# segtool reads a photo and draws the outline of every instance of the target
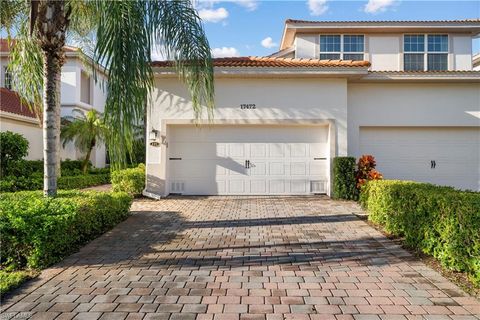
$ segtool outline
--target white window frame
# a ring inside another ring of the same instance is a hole
[[[10,90],[12,89],[12,74],[8,71],[8,67],[4,67],[4,87]],[[8,86],[7,84],[8,82]]]
[[[344,54],[362,54],[363,56],[363,60],[365,60],[365,56],[366,54],[365,50],[366,46],[366,38],[364,34],[343,34],[327,33],[325,34],[320,34],[318,38],[318,52],[319,52],[318,56],[319,60],[322,54],[339,54],[339,59],[343,61]],[[345,35],[352,36],[363,36],[363,51],[361,52],[344,52],[344,37]],[[321,46],[320,42],[321,36],[340,36],[340,51],[338,52],[329,52],[321,51]]]
[[[424,60],[424,71],[431,71],[428,68],[428,54],[447,54],[447,67],[446,71],[450,70],[449,51],[450,53],[450,38],[449,34],[443,33],[407,33],[403,34],[402,43],[402,52],[403,66],[403,70],[407,72],[411,70],[405,70],[405,54],[423,54]],[[405,52],[405,36],[409,35],[424,35],[424,45],[423,52],[417,51],[419,52]],[[428,49],[428,38],[429,34],[431,36],[436,35],[440,35],[447,36],[447,51],[443,51],[439,52],[435,51],[429,52]]]

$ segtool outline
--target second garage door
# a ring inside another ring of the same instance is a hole
[[[190,195],[246,195],[250,194],[267,195],[326,193],[328,186],[328,126],[251,126],[243,125],[235,126],[225,125],[196,127],[184,125],[175,125],[168,128],[168,168],[169,192]]]
[[[377,161],[377,169],[384,174],[385,178],[394,179],[412,180],[452,186],[463,189],[480,190],[480,165],[479,161],[480,149],[480,128],[454,128],[444,127],[440,128],[410,127],[395,128],[379,127],[361,127],[360,132],[360,153],[374,155]]]

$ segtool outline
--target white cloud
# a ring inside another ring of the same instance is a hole
[[[319,16],[323,14],[328,11],[328,6],[326,5],[327,1],[328,0],[308,0],[307,3],[309,10],[311,15],[315,16]]]
[[[369,0],[367,4],[364,7],[364,11],[367,13],[371,13],[373,14],[386,11],[389,7],[391,7],[397,3],[397,0]]]
[[[228,11],[225,8],[221,7],[217,9],[208,9],[204,8],[199,10],[198,13],[201,19],[205,22],[209,22],[216,23],[226,19],[229,15]]]
[[[215,58],[228,57],[236,57],[240,55],[239,51],[236,48],[232,47],[222,47],[220,48],[213,48],[212,50],[212,54]]]
[[[230,2],[232,2],[241,6],[245,8],[249,11],[253,11],[257,9],[258,7],[258,1],[254,0],[230,0]]]
[[[215,4],[228,2],[236,4],[245,8],[249,11],[253,11],[257,9],[258,7],[259,1],[257,0],[197,0],[199,1],[194,1],[194,5],[195,5],[201,8],[212,8]]]
[[[272,48],[278,46],[278,44],[272,41],[274,40],[270,37],[268,37],[266,38],[261,41],[261,45],[266,48]]]

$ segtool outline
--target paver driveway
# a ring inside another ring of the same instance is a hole
[[[4,317],[11,316],[50,319],[98,319],[212,319],[216,320],[263,319],[403,319],[407,318],[444,319],[479,319],[480,303],[432,270],[414,259],[410,255],[352,214],[352,210],[359,210],[354,203],[338,202],[319,197],[232,197],[228,198],[212,197],[208,198],[182,198],[157,201],[141,200],[134,203],[134,215],[110,232],[91,243],[59,265],[45,271],[39,279],[29,283],[12,298],[4,302]]]

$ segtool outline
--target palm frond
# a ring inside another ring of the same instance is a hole
[[[171,1],[167,0],[155,1],[134,0],[130,1],[107,1],[97,0],[96,5],[99,15],[95,56],[96,62],[105,66],[109,75],[107,99],[105,109],[105,123],[113,129],[108,139],[109,152],[114,167],[126,164],[126,153],[131,156],[134,137],[134,125],[139,123],[143,116],[153,84],[153,73],[151,63],[151,51],[153,43],[159,44],[167,52],[167,56],[175,61],[175,67],[180,77],[186,84],[192,97],[195,116],[200,117],[203,106],[208,108],[210,117],[214,99],[213,68],[210,50],[200,19],[189,0]]]
[[[160,1],[158,2],[148,2],[150,28],[155,36],[156,43],[168,59],[175,61],[175,68],[180,77],[186,84],[191,95],[194,111],[197,118],[201,116],[204,105],[208,112],[208,116],[211,117],[214,104],[214,90],[213,65],[210,48],[200,19],[196,11],[193,7],[191,1]]]
[[[9,38],[11,38],[11,32],[14,26],[18,24],[20,20],[24,20],[27,16],[28,12],[28,3],[24,0],[0,0],[0,26],[2,30],[5,29]]]
[[[126,153],[131,154],[134,135],[133,126],[142,117],[149,93],[153,85],[153,76],[150,59],[151,37],[146,28],[147,20],[145,1],[98,1],[97,6],[101,16],[99,22],[97,34],[96,61],[103,64],[108,71],[109,78],[107,87],[108,92],[105,109],[105,123],[113,129],[107,143],[109,147],[109,153],[114,166],[121,166],[126,164]]]
[[[24,21],[18,28],[15,40],[11,42],[10,60],[7,67],[12,76],[12,89],[17,91],[25,104],[40,117],[42,116],[42,94],[44,78],[43,62],[44,58],[40,47],[34,36],[29,36],[28,25],[28,21]]]

